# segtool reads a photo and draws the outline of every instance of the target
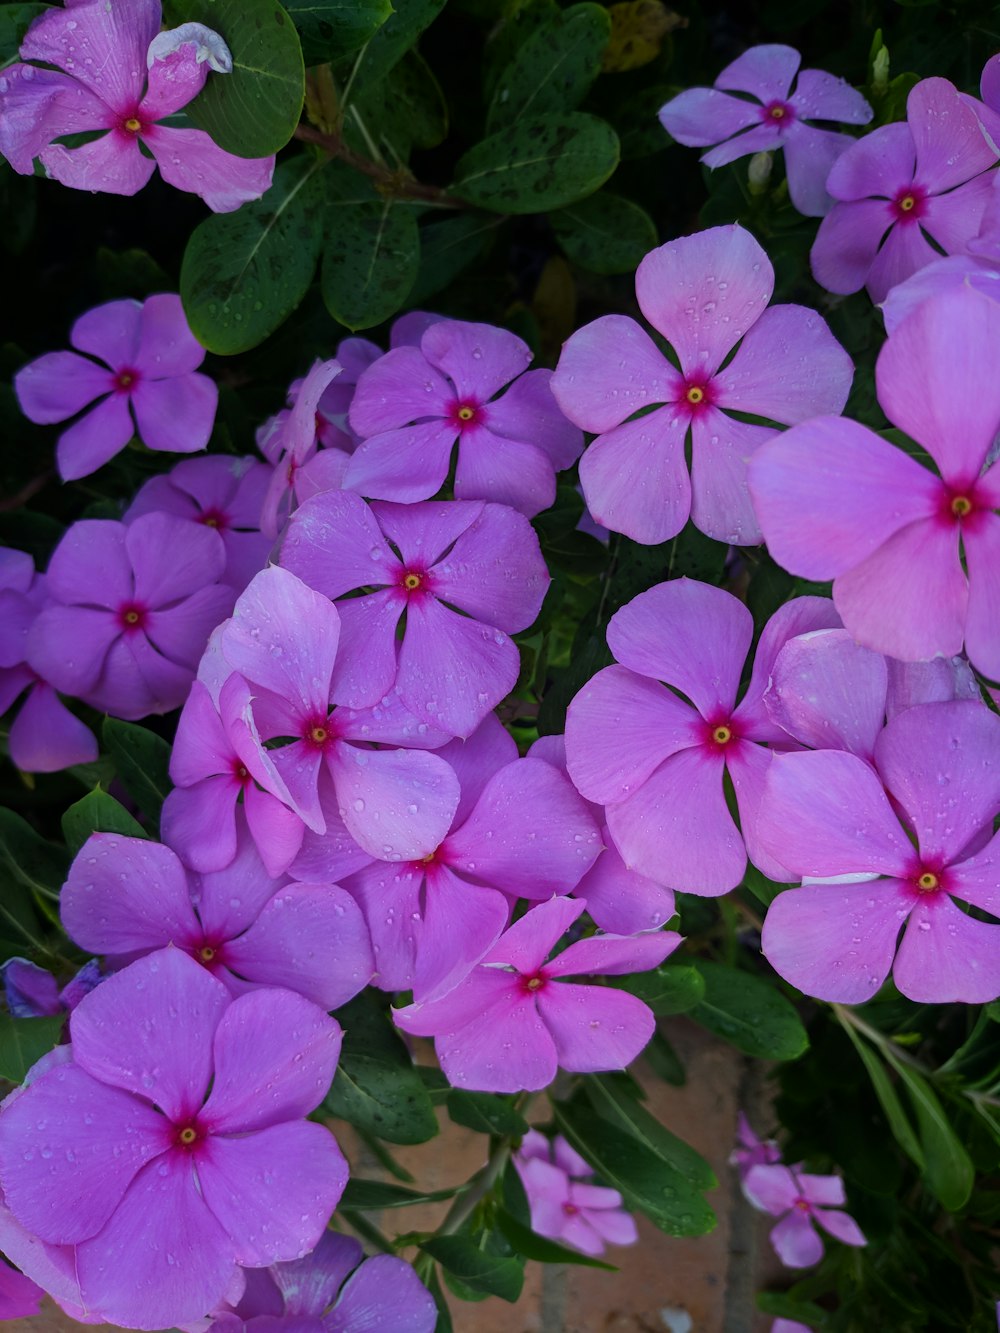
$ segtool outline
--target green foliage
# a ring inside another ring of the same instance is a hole
[[[611,23],[607,10],[596,3],[579,3],[557,12],[526,39],[497,81],[487,113],[486,128],[490,134],[513,126],[526,119],[576,110],[600,70],[601,57],[610,37]]]
[[[118,779],[155,831],[158,826],[161,808],[171,786],[169,775],[170,745],[159,736],[145,727],[107,716],[102,727],[103,746],[114,763]]]
[[[62,816],[62,830],[70,854],[75,855],[92,834],[98,832],[114,833],[130,837],[146,838],[146,834],[142,827],[119,802],[99,788],[95,789],[69,807]]]
[[[48,9],[49,5],[42,3],[5,3],[0,9],[0,70],[18,59],[19,48],[31,23]]]
[[[797,1058],[807,1049],[808,1039],[805,1028],[794,1006],[773,984],[749,973],[736,971],[721,964],[697,960],[695,964],[705,983],[705,996],[691,1011],[692,1017],[704,1026],[751,1056],[773,1060],[789,1060]]]
[[[414,207],[408,203],[378,198],[370,183],[346,169],[343,173],[331,173],[330,183],[334,194],[323,256],[321,285],[325,304],[335,319],[352,330],[368,328],[388,318],[403,304],[416,278],[419,262],[419,237]]]
[[[515,1302],[521,1294],[524,1277],[524,1261],[511,1255],[497,1254],[481,1247],[470,1237],[462,1235],[441,1235],[422,1243],[422,1249],[441,1265],[451,1288],[470,1293],[472,1300],[493,1294],[509,1302]]]
[[[354,52],[369,40],[394,11],[390,0],[289,0],[285,7],[298,30],[306,65],[337,60]]]
[[[556,237],[568,257],[590,272],[607,275],[633,272],[645,254],[656,246],[658,239],[654,222],[646,211],[631,201],[600,190],[575,204],[552,213],[552,222]]]
[[[57,1043],[66,1019],[66,1014],[31,1018],[16,1019],[7,1013],[0,1013],[0,1077],[17,1084],[21,1083],[31,1067]]]
[[[449,1116],[455,1123],[485,1134],[521,1137],[528,1129],[528,1123],[513,1105],[513,1099],[489,1093],[467,1092],[455,1089],[449,1092],[446,1103]]]

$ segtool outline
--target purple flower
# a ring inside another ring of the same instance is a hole
[[[1000,424],[1000,384],[992,370],[1000,338],[1000,306],[975,291],[964,289],[925,301],[881,348],[876,368],[877,397],[890,421],[925,449],[938,471],[929,469],[867,428],[843,419],[817,418],[768,443],[750,464],[750,490],[773,558],[793,573],[813,580],[833,579],[833,599],[849,634],[863,646],[907,661],[956,656],[964,646],[972,664],[992,678],[1000,678],[1000,582],[1000,466],[989,461]]]
[[[347,1166],[327,1128],[304,1119],[325,1094],[333,1077],[342,1036],[338,1024],[303,997],[278,989],[259,990],[233,1000],[227,988],[181,950],[166,949],[142,959],[106,981],[79,1004],[70,1020],[72,1042],[65,1059],[48,1067],[6,1102],[0,1115],[0,1176],[7,1204],[17,1221],[44,1243],[73,1246],[82,1304],[110,1321],[142,1328],[162,1328],[199,1318],[226,1298],[239,1266],[258,1267],[299,1257],[317,1243],[346,1183]]]
[[[51,1016],[70,1011],[102,981],[97,959],[92,959],[82,966],[62,989],[52,974],[24,959],[14,957],[0,966],[0,975],[9,1012],[16,1018]]]
[[[131,525],[105,520],[80,520],[67,531],[51,557],[45,581],[50,604],[38,615],[28,634],[28,665],[55,687],[117,717],[133,719],[178,708],[187,696],[210,631],[232,608],[233,588],[216,583],[225,566],[225,551],[218,533],[158,512],[136,519]]]
[[[148,181],[157,166],[167,183],[200,196],[214,212],[229,212],[264,194],[271,182],[275,158],[244,159],[223,151],[204,131],[159,123],[182,109],[201,91],[209,72],[205,46],[194,36],[176,46],[169,33],[158,37],[161,20],[161,0],[122,0],[114,5],[97,0],[51,9],[33,22],[19,50],[22,60],[40,64],[13,64],[0,77],[0,151],[19,174],[32,174],[34,158],[39,157],[49,176],[72,188],[134,196]],[[104,130],[108,132],[72,150],[56,141],[66,135]],[[204,28],[201,35],[217,46],[222,45],[217,35]]]
[[[4,714],[27,691],[22,708],[10,727],[8,745],[11,761],[24,772],[55,772],[72,765],[92,762],[98,758],[98,744],[92,732],[64,706],[52,686],[26,663],[28,633],[47,601],[44,576],[36,575],[31,557],[22,552],[0,547],[0,715]]]
[[[807,216],[824,216],[832,202],[824,187],[832,164],[854,141],[850,136],[814,126],[811,121],[866,125],[874,114],[864,97],[842,79],[820,70],[800,70],[801,53],[785,45],[760,45],[747,50],[720,73],[713,88],[688,88],[672,99],[658,112],[662,125],[681,144],[699,147],[716,144],[700,160],[711,168],[721,166],[753,153],[784,149],[789,194],[796,209]]]
[[[780,1259],[787,1267],[800,1268],[815,1265],[823,1256],[823,1244],[816,1227],[820,1228],[845,1244],[858,1247],[865,1246],[867,1241],[857,1224],[842,1208],[846,1200],[843,1182],[839,1177],[811,1175],[783,1165],[760,1165],[751,1169],[745,1178],[744,1187],[748,1197],[756,1207],[782,1219],[770,1232],[771,1242]]]
[[[411,1035],[433,1037],[441,1067],[453,1087],[507,1093],[545,1088],[554,1079],[559,1067],[576,1073],[623,1069],[640,1053],[652,1035],[656,1022],[649,1007],[628,992],[605,986],[585,987],[562,979],[573,975],[622,975],[657,967],[682,941],[674,931],[630,937],[601,935],[577,941],[547,963],[548,953],[585,908],[584,901],[555,897],[534,907],[505,932],[466,979],[442,998],[393,1011],[396,1024]]]
[[[168,513],[216,530],[222,538],[226,553],[226,566],[221,579],[241,592],[256,573],[265,566],[273,540],[260,532],[260,515],[270,476],[267,466],[251,457],[238,458],[215,456],[181,461],[166,475],[152,478],[141,487],[124,516],[126,524],[145,514],[155,512]]]
[[[504,503],[530,517],[551,505],[555,497],[555,472],[572,466],[583,446],[582,434],[564,419],[550,391],[551,371],[525,372],[532,359],[529,347],[511,332],[483,324],[443,319],[428,326],[418,347],[396,347],[361,374],[350,408],[349,425],[364,440],[351,457],[344,476],[344,486],[365,496],[407,503],[428,499],[442,487],[449,473],[453,450],[458,446],[453,494],[459,499]]]
[[[769,718],[762,698],[776,654],[786,640],[806,631],[839,623],[828,599],[801,597],[780,608],[763,629],[746,694],[737,705],[737,693],[753,634],[753,619],[745,606],[724,590],[681,578],[643,592],[611,618],[606,637],[618,664],[600,671],[581,690],[568,708],[566,738],[568,772],[584,797],[604,804],[609,828],[627,867],[653,878],[668,878],[673,888],[704,895],[722,895],[741,881],[748,856],[771,879],[789,879],[775,850],[761,847],[756,837],[756,810],[771,755],[768,745],[788,746],[791,738]],[[723,780],[727,773],[733,786],[740,815],[740,829],[729,812]]]
[[[866,287],[874,302],[883,301],[892,288],[941,254],[960,252],[978,231],[993,179],[987,172],[997,164],[997,154],[989,144],[975,114],[946,79],[932,77],[918,83],[908,95],[907,121],[881,126],[850,147],[835,163],[827,181],[827,190],[838,202],[821,224],[810,257],[815,280],[832,292],[846,294]]]
[[[919,1003],[984,1003],[1000,996],[1000,928],[964,913],[954,900],[1000,916],[999,840],[988,841],[1000,803],[1000,720],[979,702],[959,701],[914,706],[887,723],[874,746],[874,769],[853,754],[830,751],[775,756],[768,774],[758,814],[758,838],[797,875],[841,882],[814,883],[779,894],[769,908],[763,931],[763,951],[778,973],[806,994],[854,1005],[872,998],[891,971],[899,991]]]
[[[427,828],[426,853],[403,863],[378,860],[358,870],[343,882],[363,906],[376,952],[379,987],[391,991],[412,989],[417,1002],[444,994],[466,976],[496,942],[509,919],[511,905],[517,898],[542,899],[575,889],[601,849],[597,825],[567,777],[540,759],[518,759],[514,742],[493,719],[491,726],[484,723],[468,741],[455,741],[438,753],[438,762],[450,761],[461,780],[461,796],[452,824]]]
[[[737,1166],[742,1186],[750,1169],[762,1165],[773,1165],[781,1162],[781,1154],[778,1144],[773,1139],[761,1140],[752,1129],[745,1113],[740,1110],[737,1126],[737,1137],[739,1146],[732,1151],[729,1160],[730,1164]]]
[[[528,627],[538,615],[549,581],[536,534],[524,516],[502,505],[458,501],[367,505],[360,497],[346,492],[327,492],[304,503],[291,519],[281,552],[281,564],[326,596],[336,599],[369,586],[379,590],[339,601],[341,659],[335,683],[343,703],[355,708],[370,707],[392,691],[421,722],[466,737],[515,685],[521,663],[517,647],[508,636]],[[405,627],[399,640],[396,633],[405,612]]]
[[[111,302],[88,311],[74,323],[69,339],[78,352],[49,352],[21,369],[13,380],[21,409],[32,422],[47,424],[67,420],[97,399],[101,400],[60,435],[57,447],[57,465],[64,481],[89,475],[121,451],[136,432],[151,450],[187,453],[201,450],[208,444],[215,418],[219,390],[211,379],[196,371],[206,353],[189,330],[179,297],[170,293],[150,297],[143,303],[127,300]],[[89,4],[70,12],[82,12]]]
[[[331,1011],[348,1001],[371,980],[374,968],[368,932],[356,903],[339,885],[299,883],[281,886],[267,874],[249,837],[245,836],[232,864],[223,871],[197,876],[189,875],[170,848],[145,840],[100,833],[91,836],[76,856],[61,894],[60,913],[66,932],[81,948],[108,956],[112,966],[173,944],[192,956],[236,996],[261,986],[282,986]]]
[[[317,361],[304,378],[292,385],[288,395],[291,406],[270,419],[257,433],[258,447],[274,468],[262,508],[260,524],[262,530],[273,540],[297,503],[322,489],[339,488],[347,462],[346,452],[334,447],[317,452],[322,425],[318,412],[322,396],[343,372],[337,360]],[[312,484],[302,493],[302,468],[313,463]],[[321,477],[325,484],[318,485]]]
[[[326,1230],[314,1251],[304,1258],[247,1274],[247,1291],[230,1314],[222,1314],[211,1327],[210,1333],[419,1333],[433,1333],[437,1322],[437,1310],[433,1299],[407,1262],[385,1254],[365,1259],[360,1244],[353,1238]]]
[[[640,325],[624,315],[606,315],[574,333],[564,345],[551,387],[565,415],[597,437],[580,460],[580,477],[588,508],[596,522],[644,544],[658,544],[677,534],[690,517],[699,530],[718,540],[745,546],[762,540],[746,488],[747,458],[779,429],[738,420],[732,412],[747,413],[786,425],[844,408],[852,379],[853,365],[816,311],[791,304],[765,309],[774,289],[773,269],[763,250],[748,232],[737,225],[713,228],[660,246],[643,259],[636,274],[636,296],[645,319],[673,346],[680,369],[670,362]],[[690,433],[692,456],[690,476],[684,450]]]
[[[7,1320],[34,1316],[40,1314],[40,1303],[45,1293],[38,1285],[17,1271],[5,1262],[0,1261],[0,1319]]]
[[[532,1228],[537,1234],[562,1242],[591,1256],[603,1255],[606,1243],[625,1245],[635,1243],[639,1237],[635,1220],[624,1208],[621,1193],[574,1177],[592,1177],[593,1171],[561,1135],[550,1141],[533,1129],[525,1137],[513,1160],[528,1198]]]

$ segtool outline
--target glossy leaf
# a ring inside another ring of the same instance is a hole
[[[8,1013],[0,1013],[0,1077],[19,1085],[32,1066],[56,1045],[67,1017],[64,1013],[49,1016],[15,1019]]]
[[[566,255],[583,268],[598,274],[615,274],[633,272],[645,254],[657,246],[658,239],[655,225],[646,211],[629,200],[600,190],[578,203],[554,213],[551,219],[556,236]]]
[[[102,727],[103,746],[114,762],[119,781],[138,806],[141,813],[149,818],[155,828],[158,824],[161,807],[171,787],[168,769],[170,754],[170,745],[148,728],[107,716]]]
[[[61,820],[63,834],[70,852],[75,855],[90,836],[96,832],[116,833],[128,837],[147,838],[146,832],[130,813],[114,798],[98,787],[65,810]]]
[[[601,1261],[541,1235],[526,1226],[501,1207],[496,1214],[496,1223],[512,1246],[527,1259],[547,1263],[563,1263],[601,1269],[612,1272],[617,1271],[614,1265]]]
[[[339,59],[356,51],[369,40],[394,11],[390,0],[287,0],[285,7],[298,31],[306,65]]]
[[[450,1199],[454,1197],[459,1190],[451,1189],[432,1191],[412,1190],[386,1182],[375,1180],[368,1180],[352,1176],[348,1183],[338,1205],[340,1211],[379,1211],[389,1208],[398,1208]]]
[[[924,1077],[887,1051],[887,1057],[894,1067],[912,1102],[916,1117],[919,1137],[925,1161],[923,1179],[928,1188],[946,1208],[953,1212],[962,1208],[968,1200],[973,1187],[975,1174],[972,1161],[950,1122],[936,1094]]]
[[[634,975],[613,983],[639,997],[658,1015],[676,1014],[689,1011],[704,998],[706,988],[704,979],[696,967],[681,964],[663,966],[651,972]]]
[[[51,6],[40,3],[8,3],[0,6],[0,69],[16,61],[21,43],[32,22]]]
[[[335,201],[331,208],[321,274],[322,297],[331,315],[351,330],[370,328],[395,314],[403,305],[413,285],[419,265],[419,236],[414,206],[387,198],[365,198],[372,192],[364,179],[358,181],[359,198]]]
[[[528,1131],[528,1123],[512,1105],[512,1100],[495,1094],[453,1090],[448,1096],[446,1104],[449,1116],[456,1123],[481,1133],[502,1136],[520,1136]]]
[[[796,1058],[808,1048],[808,1038],[800,1017],[791,1002],[772,985],[754,975],[719,964],[697,960],[695,964],[705,981],[705,997],[691,1010],[691,1016],[698,1022],[749,1055],[766,1059],[787,1060]]]
[[[510,1302],[517,1301],[523,1286],[524,1272],[523,1260],[491,1253],[481,1248],[466,1235],[441,1235],[424,1242],[421,1248],[439,1262],[448,1274],[457,1279],[462,1285],[484,1294],[496,1295]]]
[[[605,7],[592,3],[578,3],[560,12],[526,39],[497,81],[487,115],[487,132],[493,133],[527,118],[576,110],[600,70],[602,55],[611,35],[611,22]]]

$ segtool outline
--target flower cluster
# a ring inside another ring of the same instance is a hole
[[[622,1198],[618,1191],[592,1183],[593,1171],[561,1134],[550,1140],[536,1130],[531,1130],[524,1137],[513,1160],[528,1198],[532,1228],[540,1235],[562,1242],[591,1256],[601,1256],[607,1243],[622,1245],[633,1244],[639,1239],[635,1219],[624,1209]]]

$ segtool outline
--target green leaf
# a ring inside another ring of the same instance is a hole
[[[585,1086],[588,1097],[596,1111],[629,1132],[698,1189],[705,1190],[716,1188],[718,1181],[708,1162],[693,1148],[666,1128],[633,1097],[626,1092],[619,1076],[610,1074],[585,1077]]]
[[[342,1119],[379,1138],[393,1143],[412,1144],[425,1142],[438,1133],[438,1124],[429,1096],[404,1044],[395,1031],[376,994],[368,989],[336,1013],[345,1033],[341,1055],[333,1085],[324,1102],[324,1109],[334,1117]]]
[[[639,1140],[580,1102],[565,1103],[553,1102],[553,1110],[558,1127],[572,1145],[594,1168],[606,1184],[621,1191],[627,1207],[640,1210],[660,1229],[673,1236],[689,1236],[705,1234],[714,1228],[716,1220],[701,1191],[680,1171]]]
[[[696,967],[685,965],[664,965],[654,971],[613,980],[612,984],[633,994],[644,1001],[658,1015],[668,1015],[687,1012],[702,1000],[705,994],[705,981]]]
[[[289,141],[299,121],[305,90],[303,55],[296,29],[287,11],[275,0],[171,0],[167,11],[175,21],[198,21],[222,35],[233,57],[233,70],[227,74],[210,74],[202,93],[185,107],[185,113],[223,149],[243,158],[261,158],[275,153]]]
[[[45,840],[22,818],[11,810],[0,808],[0,863],[6,876],[32,892],[57,900],[68,871],[70,857],[63,847]]]
[[[44,1055],[56,1045],[66,1019],[66,1014],[32,1018],[15,1019],[8,1013],[0,1013],[0,1076],[14,1083],[20,1084],[31,1067]]]
[[[114,762],[118,778],[144,815],[157,827],[163,802],[172,786],[169,775],[170,744],[147,728],[107,716],[102,727],[103,746]]]
[[[528,1123],[513,1106],[511,1100],[495,1094],[456,1090],[449,1093],[446,1104],[449,1116],[456,1123],[481,1133],[502,1136],[520,1136],[528,1131]]]
[[[516,1258],[489,1253],[481,1249],[468,1237],[460,1235],[435,1236],[420,1247],[439,1263],[447,1272],[465,1286],[482,1293],[496,1295],[512,1303],[518,1299],[522,1288],[524,1275],[523,1262]]]
[[[407,299],[418,272],[420,243],[414,206],[389,199],[336,201],[332,208],[322,266],[321,283],[324,302],[334,318],[352,330],[368,328],[389,318],[399,310]]]
[[[448,107],[438,81],[427,64],[416,51],[406,53],[394,69],[391,81],[379,80],[366,84],[350,103],[343,127],[344,138],[353,149],[366,156],[370,155],[370,144],[373,139],[388,160],[407,161],[413,147],[428,149],[439,145],[448,133]]]
[[[144,829],[122,805],[105,791],[97,787],[62,813],[61,823],[63,834],[71,854],[75,855],[94,832],[116,833],[125,836],[146,839],[147,835]]]
[[[696,959],[695,965],[701,973],[706,985],[705,997],[691,1012],[691,1017],[750,1056],[776,1060],[795,1059],[808,1048],[808,1037],[797,1012],[791,1002],[772,985],[754,975],[715,963]]]
[[[879,1102],[889,1122],[894,1138],[922,1172],[925,1167],[925,1158],[916,1135],[904,1110],[897,1093],[879,1057],[862,1039],[848,1021],[842,1027],[852,1042],[868,1074]]]
[[[491,134],[515,124],[522,119],[575,110],[600,71],[601,59],[611,34],[611,20],[605,7],[592,3],[578,3],[562,11],[527,38],[499,77],[487,114],[486,127]]]
[[[554,213],[550,219],[559,243],[568,257],[588,271],[607,275],[632,272],[647,252],[657,246],[658,238],[654,221],[641,207],[630,201],[602,190],[577,203]]]
[[[923,1179],[928,1188],[948,1211],[957,1211],[965,1205],[972,1191],[975,1175],[972,1160],[953,1129],[936,1095],[926,1080],[887,1049],[886,1057],[894,1067],[912,1102],[916,1115],[920,1143],[925,1159]]]
[[[234,214],[214,214],[199,225],[190,237],[182,264],[180,290],[186,316],[198,340],[211,351],[228,356],[256,346],[282,324],[301,302],[312,280],[322,242],[323,203],[318,176],[323,160],[302,155],[278,167],[272,187],[261,200],[248,204]]]
[[[379,1211],[389,1208],[398,1208],[450,1199],[460,1192],[455,1188],[436,1191],[422,1191],[412,1190],[386,1182],[375,1180],[368,1180],[351,1176],[338,1205],[340,1211]]]
[[[394,11],[390,0],[286,0],[285,8],[293,20],[300,36],[306,65],[336,60],[357,50],[369,40]]]
[[[20,46],[31,23],[50,8],[48,4],[36,3],[5,3],[0,8],[0,69],[14,63],[18,58]]]
[[[503,1208],[498,1208],[495,1215],[496,1224],[510,1243],[524,1258],[545,1263],[562,1263],[597,1268],[613,1272],[618,1270],[614,1265],[598,1260],[542,1236],[520,1222]]]
[[[393,12],[367,45],[358,61],[355,78],[363,83],[383,78],[413,46],[421,34],[443,8],[445,0],[393,0]]]
[[[516,214],[538,213],[572,204],[597,190],[610,176],[618,163],[619,151],[617,136],[606,122],[594,116],[576,112],[521,120],[516,126],[486,138],[463,155],[457,165],[452,192],[473,205],[501,213]]]
[[[496,232],[501,221],[494,216],[470,211],[440,220],[432,220],[420,228],[420,262],[417,277],[409,296],[410,302],[417,305],[443,289],[466,268],[478,258]]]

